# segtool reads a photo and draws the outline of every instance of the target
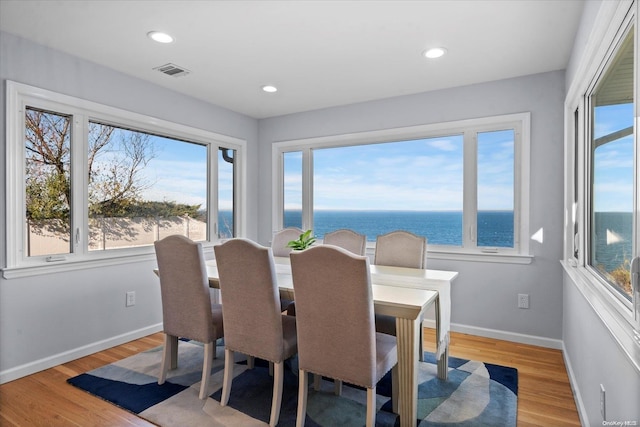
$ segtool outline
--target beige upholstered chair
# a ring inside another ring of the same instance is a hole
[[[366,426],[375,426],[376,402],[376,384],[386,373],[397,365],[396,337],[375,332],[374,311],[368,257],[356,255],[342,248],[329,245],[321,245],[301,251],[292,252],[290,256],[297,309],[299,380],[297,426],[304,426],[308,388],[308,372],[367,388],[367,409]],[[397,381],[394,368],[394,385]],[[394,386],[393,394],[397,392]]]
[[[250,368],[253,356],[273,363],[274,371],[274,385],[270,421],[271,426],[278,424],[282,395],[284,372],[284,361],[297,353],[297,341],[295,317],[281,314],[278,289],[271,249],[246,239],[236,238],[214,247],[219,276],[225,326],[225,364],[221,402],[224,407],[228,403],[233,377],[234,351],[250,356]]]
[[[390,266],[414,268],[426,268],[427,247],[427,239],[422,236],[418,236],[409,232],[401,230],[397,230],[383,235],[377,236],[374,260],[374,264]]]
[[[427,241],[425,237],[416,235],[406,231],[398,230],[377,237],[374,259],[374,264],[379,265],[426,269]],[[375,319],[376,323],[376,331],[396,336],[396,324],[394,316],[382,315],[376,315]],[[421,325],[420,330],[420,360],[423,360],[423,330]]]
[[[338,246],[343,248],[357,255],[365,255],[366,245],[366,236],[347,229],[340,229],[325,234],[323,240],[323,244]]]
[[[209,287],[201,244],[192,241],[184,236],[172,235],[154,243],[161,289],[163,319],[164,347],[158,384],[164,384],[169,367],[174,370],[177,365],[177,357],[178,337],[188,338],[204,343],[204,359],[201,386],[199,396],[203,400],[207,394],[212,362],[215,357],[215,341],[223,335],[222,305],[213,303]]]
[[[299,228],[295,227],[288,227],[274,233],[272,240],[271,245],[273,256],[278,257],[284,257],[289,256],[289,253],[293,250],[287,246],[288,242],[294,240],[298,239],[300,235],[305,232]]]
[[[304,233],[304,231],[296,227],[288,227],[274,233],[272,238],[271,247],[273,256],[282,257],[288,257],[292,249],[287,246],[288,242],[294,240],[298,239],[300,235]],[[280,305],[281,311],[287,311],[287,314],[291,315],[295,315],[295,305],[292,300],[284,299],[280,299]]]

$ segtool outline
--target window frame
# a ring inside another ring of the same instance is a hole
[[[562,263],[565,273],[582,294],[632,363],[640,372],[640,320],[631,302],[621,295],[589,265],[590,221],[591,185],[590,181],[591,155],[591,140],[590,120],[591,108],[589,96],[597,85],[631,27],[635,29],[634,52],[637,66],[634,70],[634,168],[635,172],[634,205],[636,212],[633,220],[635,244],[632,256],[637,256],[640,250],[640,178],[637,173],[640,169],[640,141],[638,135],[640,128],[640,88],[638,62],[640,56],[639,5],[637,0],[626,0],[605,5],[601,12],[602,19],[595,28],[589,43],[585,48],[585,55],[575,75],[574,81],[567,93],[565,105],[565,210],[564,250]]]
[[[578,140],[578,144],[583,146],[582,156],[575,159],[582,164],[584,175],[577,178],[583,181],[584,191],[577,195],[583,210],[582,216],[583,220],[579,228],[579,233],[585,237],[580,239],[582,246],[578,249],[584,254],[578,258],[579,264],[586,269],[592,283],[596,283],[605,288],[619,302],[618,307],[626,307],[631,311],[632,305],[592,264],[591,258],[596,250],[594,241],[595,227],[594,187],[595,167],[594,160],[596,148],[592,145],[596,143],[594,139],[595,113],[595,107],[593,97],[598,87],[609,70],[614,65],[613,60],[630,30],[635,24],[631,15],[624,23],[602,62],[598,71],[586,89],[585,93],[582,97],[580,104],[583,109],[582,134],[583,140]],[[637,130],[634,130],[634,147],[638,145]],[[637,194],[639,187],[637,181],[633,187]],[[637,98],[634,103],[634,112],[637,107]],[[631,248],[635,250],[632,259],[637,252],[637,248]],[[634,171],[638,170],[634,163]],[[638,216],[634,215],[634,222]]]
[[[304,230],[312,228],[313,214],[313,149],[319,149],[363,145],[437,137],[445,135],[462,134],[464,139],[463,156],[463,238],[462,247],[429,244],[428,251],[431,258],[526,264],[530,264],[533,257],[530,252],[529,235],[530,212],[529,205],[530,189],[530,112],[503,115],[423,125],[320,137],[274,142],[272,149],[273,190],[272,232],[283,227],[284,181],[284,169],[283,152],[302,151],[302,221]],[[477,215],[477,133],[513,129],[515,133],[514,152],[514,248],[489,248],[477,247],[475,241]],[[369,242],[368,246],[372,247],[373,243]]]
[[[244,208],[245,204],[246,140],[220,134],[121,109],[11,81],[6,81],[7,108],[6,119],[6,188],[7,200],[14,203],[7,203],[6,222],[7,246],[6,267],[2,269],[4,278],[22,277],[48,273],[147,260],[154,257],[153,245],[139,247],[112,249],[104,251],[90,251],[88,247],[87,158],[89,120],[157,135],[196,143],[207,147],[208,215],[207,239],[202,245],[208,248],[216,242],[218,214],[217,180],[218,174],[217,158],[219,148],[228,148],[236,150],[236,159],[234,179],[238,187],[234,194],[234,222],[237,234],[242,235],[245,225]],[[53,257],[45,256],[24,256],[25,190],[25,149],[24,145],[25,113],[27,106],[70,116],[72,121],[71,130],[71,224],[74,243],[71,253]]]

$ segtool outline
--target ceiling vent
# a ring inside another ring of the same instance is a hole
[[[179,77],[184,76],[190,73],[190,71],[184,68],[171,63],[166,64],[152,69],[162,72],[167,75],[174,77]]]

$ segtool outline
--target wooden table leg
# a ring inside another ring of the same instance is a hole
[[[444,331],[441,330],[440,319],[441,314],[440,311],[440,297],[438,296],[435,302],[436,337],[436,354],[440,352],[441,348],[441,344],[445,346],[441,355],[437,361],[437,375],[439,379],[446,380],[448,375],[448,359],[449,353],[448,336],[446,339],[443,335]]]
[[[418,390],[417,377],[418,361],[420,316],[416,319],[408,319],[396,317],[396,327],[398,354],[398,377],[399,388],[398,392],[400,425],[401,427],[416,426],[417,410],[417,398]]]

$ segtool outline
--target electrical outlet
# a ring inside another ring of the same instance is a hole
[[[128,291],[130,292],[126,292],[126,307],[134,306],[136,301],[135,295],[135,291]]]
[[[529,294],[518,294],[518,308],[524,309],[528,309],[529,307]]]
[[[605,397],[606,397],[604,385],[600,383],[600,408],[603,421],[606,421],[606,401]]]

